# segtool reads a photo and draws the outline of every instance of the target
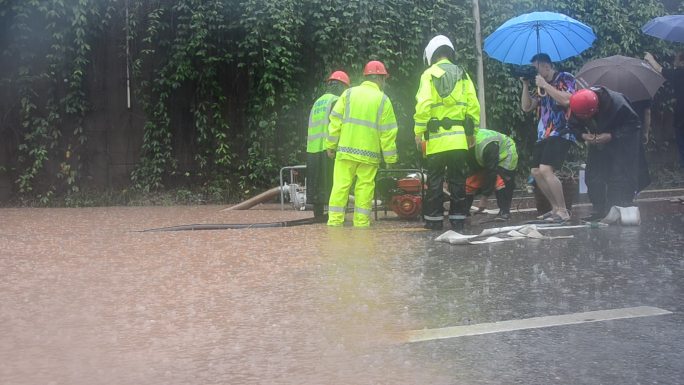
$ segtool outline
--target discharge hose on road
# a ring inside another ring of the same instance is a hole
[[[258,228],[292,227],[294,226],[307,225],[318,223],[313,217],[311,218],[307,218],[295,220],[277,222],[255,223],[225,224],[198,224],[182,225],[148,229],[142,230],[139,232],[150,232],[173,231],[184,231],[207,230],[243,229]]]

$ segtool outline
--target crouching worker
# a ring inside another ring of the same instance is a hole
[[[369,227],[375,186],[375,176],[382,160],[390,167],[397,163],[398,158],[395,140],[398,128],[391,100],[382,92],[388,73],[383,63],[378,61],[369,61],[364,68],[365,81],[361,85],[350,88],[344,92],[331,111],[326,146],[329,158],[335,158],[333,182],[329,203],[328,226],[342,226],[345,219],[345,212],[352,183],[355,183],[354,194],[355,198],[353,223],[355,227]]]
[[[515,184],[515,171],[517,167],[518,157],[515,142],[509,137],[498,132],[480,128],[475,135],[475,144],[470,149],[471,168],[476,172],[468,178],[466,189],[473,193],[467,193],[467,207],[472,206],[476,191],[472,190],[479,188],[479,192],[485,197],[491,196],[494,192],[499,210],[496,220],[503,221],[510,219],[510,212]],[[480,205],[482,208],[483,201]]]
[[[640,119],[628,100],[620,93],[601,87],[592,87],[577,91],[570,99],[571,115],[569,121],[569,127],[580,141],[584,141],[588,147],[586,182],[589,197],[592,204],[592,215],[582,219],[590,221],[600,220],[607,215],[612,206],[625,207],[633,207],[634,195],[649,183],[645,162],[640,160],[639,152],[644,150],[641,143],[641,124]],[[638,210],[635,206],[634,211]]]

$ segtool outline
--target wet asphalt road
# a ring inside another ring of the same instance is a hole
[[[270,210],[219,213],[218,207],[51,209],[0,209],[0,384],[679,384],[684,382],[684,205],[657,202],[641,204],[643,226],[561,230],[551,235],[575,235],[571,240],[525,240],[491,245],[457,246],[433,242],[437,233],[420,230],[420,223],[381,218],[370,230],[332,229],[319,225],[286,228],[154,233],[140,233],[133,230],[191,223],[239,223],[300,218],[309,214]],[[407,331],[651,305],[674,314],[560,326],[411,343],[404,338]],[[531,214],[518,214],[514,221],[528,220]]]
[[[426,263],[420,267],[424,275],[422,297],[428,299],[429,306],[416,305],[429,328],[472,323],[478,323],[647,305],[673,311],[671,315],[583,324],[417,343],[407,347],[417,356],[428,357],[439,366],[448,368],[446,377],[436,383],[498,384],[684,384],[684,300],[684,223],[681,207],[664,204],[641,205],[646,219],[641,227],[613,227],[597,230],[571,230],[574,240],[530,241],[469,247],[467,255],[461,255],[457,265],[450,256],[456,247],[447,245],[432,245],[425,253]],[[464,297],[454,300],[461,293]]]

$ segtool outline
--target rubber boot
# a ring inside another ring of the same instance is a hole
[[[497,200],[497,204],[499,208],[499,212],[497,216],[494,220],[497,221],[508,221],[510,218],[510,199],[507,195],[506,189],[495,190],[495,195]]]
[[[458,220],[450,220],[451,227],[453,231],[460,232],[462,232],[464,229],[464,223],[465,221],[461,219],[456,219]]]
[[[424,225],[424,228],[430,230],[442,230],[443,228],[443,221],[426,221]]]
[[[466,195],[466,202],[465,202],[468,214],[467,215],[467,216],[471,216],[471,208],[473,204],[475,196],[476,195]]]
[[[324,214],[324,208],[322,204],[314,204],[313,211],[314,217],[314,221],[317,223],[323,223],[327,222],[327,215]]]
[[[635,206],[629,206],[631,207],[618,208],[620,212],[620,225],[629,225],[636,226],[640,225],[641,221],[639,208]]]

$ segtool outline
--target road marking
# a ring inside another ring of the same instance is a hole
[[[416,342],[487,334],[520,330],[566,325],[632,318],[672,314],[672,312],[659,308],[646,306],[594,311],[561,315],[537,317],[525,319],[449,327],[433,329],[413,330],[405,332],[406,342]]]

